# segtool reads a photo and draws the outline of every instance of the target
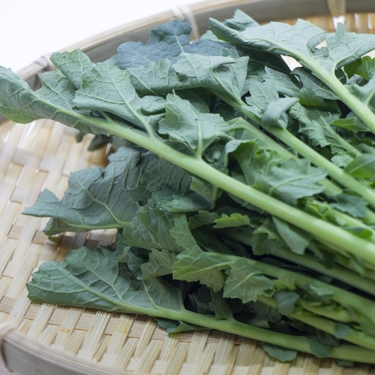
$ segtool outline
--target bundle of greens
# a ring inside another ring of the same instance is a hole
[[[51,59],[57,68],[40,76],[41,88],[35,92],[9,69],[0,68],[0,113],[17,122],[26,123],[42,118],[52,119],[79,130],[79,138],[88,133],[95,134],[92,149],[110,143],[115,150],[106,169],[92,168],[72,173],[64,198],[60,200],[50,191],[43,191],[35,204],[25,210],[25,214],[51,218],[44,232],[49,235],[109,228],[118,229],[115,249],[103,247],[72,250],[64,261],[43,264],[27,285],[31,301],[150,315],[169,332],[199,329],[215,329],[259,340],[270,355],[282,361],[291,361],[299,351],[340,360],[342,365],[352,362],[375,363],[375,193],[373,189],[375,173],[375,60],[365,55],[375,48],[375,36],[349,33],[339,24],[335,33],[328,33],[301,19],[294,25],[272,23],[262,26],[238,10],[233,18],[222,23],[211,19],[210,30],[195,42],[190,41],[191,27],[184,21],[174,21],[152,30],[148,43],[125,42],[111,60],[93,64],[82,51],[54,54]],[[291,71],[283,56],[294,58],[300,65]]]

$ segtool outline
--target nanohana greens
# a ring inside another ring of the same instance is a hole
[[[43,191],[34,205],[26,209],[25,214],[50,218],[45,230],[46,235],[111,228],[118,230],[115,249],[103,247],[73,249],[61,263],[51,261],[42,265],[27,285],[31,301],[150,315],[168,332],[202,329],[215,329],[262,341],[266,352],[281,361],[293,361],[298,351],[312,354],[320,358],[335,358],[344,366],[354,362],[375,363],[375,60],[365,54],[375,49],[375,35],[349,34],[340,23],[335,33],[328,33],[301,19],[294,25],[271,23],[261,26],[241,11],[236,11],[233,19],[222,22],[211,20],[209,30],[198,40],[191,42],[189,25],[184,21],[172,21],[153,30],[147,43],[127,42],[119,47],[117,55],[102,63],[94,63],[80,50],[54,54],[51,58],[57,69],[40,75],[41,88],[35,91],[9,69],[0,68],[0,112],[13,121],[26,123],[43,118],[52,119],[78,130],[77,141],[89,133],[95,134],[90,148],[95,149],[109,143],[115,151],[104,169],[92,168],[72,173],[67,191],[61,201],[49,190]],[[292,70],[285,61],[285,55],[295,59],[299,65]]]

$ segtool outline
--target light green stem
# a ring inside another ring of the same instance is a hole
[[[264,126],[261,120],[255,116],[245,104],[232,102],[230,104],[240,111],[246,116],[255,121],[261,126],[263,127],[270,133],[313,164],[318,167],[325,169],[330,176],[337,182],[348,189],[354,191],[362,196],[363,199],[373,208],[375,208],[375,192],[372,191],[338,167],[333,164],[314,150],[298,139],[286,129],[274,126]]]
[[[301,311],[289,314],[290,318],[298,320],[302,322],[334,336],[335,336],[335,322],[331,320],[318,316]],[[371,337],[360,331],[357,331],[351,328],[348,328],[348,334],[344,338],[344,340],[368,349],[375,350],[375,337]],[[275,299],[268,297],[260,295],[257,300],[277,310],[277,303]]]
[[[305,275],[304,274],[291,271],[274,266],[270,264],[266,264],[256,260],[247,258],[241,258],[231,255],[212,253],[207,253],[205,257],[211,258],[213,262],[219,263],[224,261],[228,263],[235,262],[239,259],[249,264],[260,273],[282,281],[287,279],[288,285],[292,285],[305,290],[308,286],[313,286],[319,289],[329,290],[330,292],[329,298],[342,306],[367,317],[371,321],[375,324],[375,302],[371,300],[337,287]]]
[[[295,58],[300,62],[307,68],[318,78],[335,93],[335,95],[353,111],[368,127],[375,135],[375,115],[368,106],[355,96],[335,77],[334,72],[329,72],[324,69],[317,63],[312,59],[305,56],[301,54],[296,54]]]
[[[329,268],[318,262],[314,256],[304,254],[304,255],[295,254],[289,250],[280,248],[281,249],[271,249],[270,255],[272,255],[302,266],[341,281],[370,294],[375,296],[375,282],[341,266],[335,265]],[[237,231],[229,231],[228,237],[246,245],[250,245],[250,237],[248,233]]]
[[[154,137],[152,139],[144,133],[116,123],[75,114],[78,120],[96,126],[100,128],[109,134],[118,136],[128,140],[146,149],[175,164],[189,172],[201,178],[249,203],[306,231],[329,242],[334,242],[336,246],[347,252],[355,254],[360,257],[365,261],[375,266],[375,244],[358,237],[334,225],[319,219],[268,195],[248,186],[243,183],[232,178],[210,166],[202,160],[196,158],[182,153],[173,149],[162,141]],[[72,112],[67,111],[71,116]]]
[[[233,334],[286,348],[306,353],[313,354],[308,341],[306,337],[294,336],[265,329],[253,326],[233,320],[218,320],[213,317],[207,315],[203,315],[188,311],[181,312],[166,310],[161,312],[161,317],[174,320],[180,320],[192,324],[202,326],[209,329],[213,329]],[[375,363],[374,351],[363,347],[348,345],[341,345],[331,349],[330,358],[371,364]]]

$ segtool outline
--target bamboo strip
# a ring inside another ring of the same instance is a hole
[[[191,343],[187,357],[187,362],[191,362],[193,363],[197,361],[203,351],[208,339],[208,335],[209,335],[208,331],[196,331],[198,332],[194,332],[191,341]]]
[[[33,339],[38,339],[38,338],[41,334],[47,325],[49,319],[53,312],[54,308],[54,306],[43,304],[40,308],[35,318],[32,322],[31,326],[27,333],[27,336]]]
[[[213,363],[215,364],[224,365],[228,362],[228,358],[230,357],[233,350],[235,338],[234,336],[226,333],[222,333],[219,342],[218,342]]]
[[[147,319],[145,324],[141,335],[135,352],[135,357],[139,357],[143,354],[147,347],[151,339],[156,327],[156,325],[155,321],[151,319]]]
[[[116,359],[114,363],[113,368],[118,369],[126,369],[131,358],[132,358],[133,354],[136,349],[137,343],[138,340],[134,338],[129,338],[126,342]]]
[[[177,345],[179,341],[179,334],[174,333],[171,334],[167,335],[163,341],[163,346],[162,351],[160,355],[160,360],[164,361],[168,361],[171,357],[172,358],[177,349]]]
[[[175,375],[179,374],[181,368],[185,360],[188,350],[188,346],[190,346],[186,343],[181,342],[177,344],[176,349],[173,354],[166,366],[165,373],[163,374],[168,375]]]
[[[196,362],[195,370],[192,375],[203,375],[207,374],[208,371],[213,361],[213,360],[215,353],[216,348],[216,344],[207,344],[204,350],[199,356]]]
[[[65,317],[60,326],[54,343],[52,347],[58,349],[62,350],[68,345],[68,341],[74,331],[78,321],[82,314],[82,309],[74,308],[68,308],[70,309],[65,309],[66,311]]]

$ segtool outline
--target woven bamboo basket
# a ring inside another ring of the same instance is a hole
[[[97,231],[80,234],[66,233],[60,236],[57,242],[51,242],[42,231],[47,220],[23,216],[22,211],[33,203],[43,189],[48,188],[61,198],[66,187],[69,173],[90,166],[103,166],[105,162],[104,152],[88,152],[89,137],[81,143],[76,143],[73,130],[50,120],[38,121],[25,126],[0,118],[0,218],[0,342],[1,348],[0,365],[20,375],[147,374],[182,375],[186,374],[233,375],[295,375],[299,374],[318,375],[338,374],[365,375],[375,374],[375,367],[360,365],[350,369],[340,367],[330,360],[321,360],[302,354],[291,363],[279,363],[268,357],[256,341],[214,331],[203,331],[170,335],[158,328],[152,319],[141,316],[107,313],[99,311],[34,304],[28,300],[25,285],[35,270],[47,260],[63,260],[68,250],[84,246],[107,245],[113,243],[114,231]],[[235,9],[240,8],[261,23],[276,20],[294,22],[296,18],[304,18],[329,31],[334,31],[334,17],[345,16],[346,30],[367,33],[375,33],[375,0],[270,0],[236,1],[215,0],[171,10],[106,32],[72,46],[64,50],[80,48],[88,54],[93,61],[103,60],[115,54],[118,45],[129,40],[146,42],[149,30],[159,24],[178,18],[186,18],[193,27],[194,35],[198,36],[207,29],[209,16],[221,20],[232,17]],[[38,74],[53,68],[47,54],[18,72],[33,88],[37,88]]]

